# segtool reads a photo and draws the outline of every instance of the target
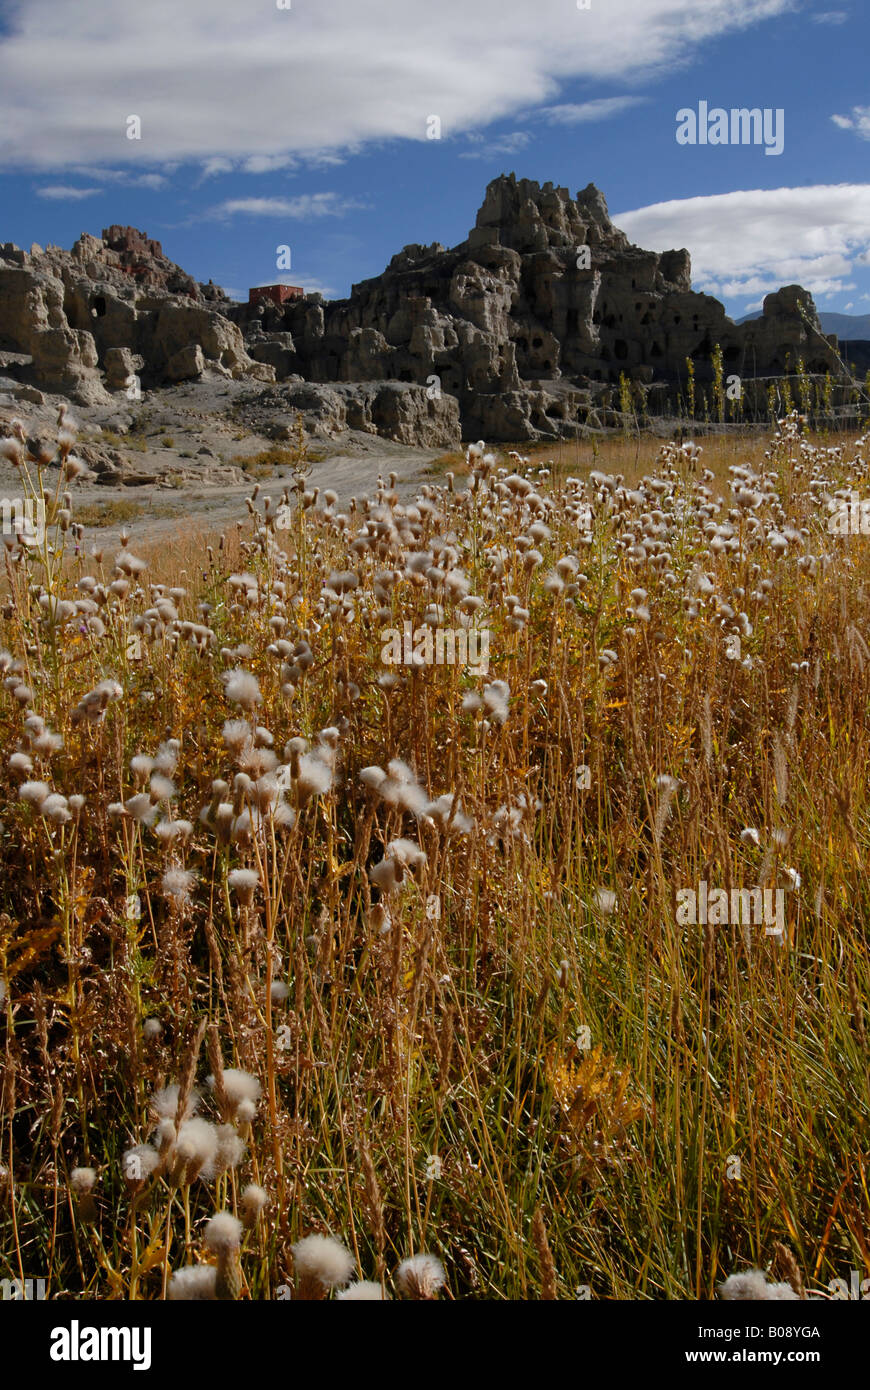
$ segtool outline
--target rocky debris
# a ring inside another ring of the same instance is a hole
[[[121,474],[130,466],[120,450],[96,442],[83,442],[79,441],[75,453],[88,467],[95,476],[95,481],[105,483],[120,479]]]
[[[157,480],[155,474],[142,470],[131,469],[127,464],[120,467],[116,466],[106,467],[100,470],[94,480],[98,485],[108,487],[154,485]]]
[[[44,394],[34,387],[28,386],[14,386],[12,393],[15,400],[41,406],[45,404],[45,398]]]
[[[468,239],[457,247],[410,245],[394,256],[382,275],[355,285],[348,299],[325,304],[318,294],[284,306],[231,306],[227,313],[243,326],[250,355],[274,365],[278,379],[291,372],[320,383],[389,380],[430,387],[458,400],[463,437],[510,440],[571,435],[614,415],[621,373],[634,383],[643,409],[674,409],[677,388],[686,381],[686,358],[694,360],[699,386],[712,380],[711,354],[720,344],[726,373],[750,378],[782,374],[801,357],[810,373],[836,369],[832,345],[820,335],[812,296],[794,285],[767,297],[763,317],[738,327],[715,298],[692,292],[689,251],[648,252],[633,246],[611,222],[603,194],[592,184],[572,198],[567,190],[509,175],[492,181]]]
[[[458,401],[448,394],[433,400],[425,388],[399,382],[379,382],[319,384],[298,379],[257,394],[240,403],[239,413],[248,425],[276,437],[293,438],[294,428],[291,422],[282,423],[282,417],[295,418],[296,411],[300,413],[307,434],[324,439],[332,439],[348,430],[374,435],[399,443],[424,448],[455,448],[461,441],[461,425]]]
[[[144,358],[139,354],[134,354],[127,348],[108,348],[104,357],[105,382],[109,391],[130,390],[144,365]]]
[[[276,379],[282,380],[298,372],[298,361],[292,335],[286,332],[277,331],[268,335],[262,333],[250,335],[245,344],[250,357],[259,362],[271,365],[275,371]]]
[[[164,374],[171,381],[189,380],[199,378],[205,370],[206,362],[202,348],[199,343],[194,343],[180,349],[171,356],[166,365]]]

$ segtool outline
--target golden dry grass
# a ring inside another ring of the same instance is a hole
[[[308,1288],[290,1247],[313,1231],[339,1236],[360,1279],[389,1282],[400,1260],[424,1250],[441,1259],[452,1298],[706,1298],[732,1270],[771,1265],[781,1244],[813,1292],[870,1265],[867,1243],[868,729],[870,545],[829,534],[823,499],[840,486],[867,487],[868,439],[815,446],[791,422],[761,446],[704,444],[704,455],[614,444],[593,479],[579,450],[542,477],[530,463],[471,459],[468,491],[432,484],[414,508],[383,491],[364,514],[291,502],[284,530],[256,496],[241,534],[154,551],[149,569],[129,575],[136,536],[116,556],[8,550],[0,710],[5,801],[0,866],[2,1274],[48,1278],[51,1296],[162,1298],[179,1267],[214,1263],[222,1296],[268,1299]],[[448,628],[473,620],[491,633],[488,674],[448,665],[383,668],[383,629],[420,621],[432,602]],[[775,938],[756,925],[682,925],[676,895],[702,881],[726,888],[786,884],[786,933]],[[218,1210],[243,1214],[242,1189],[264,1186],[270,1205],[225,1248],[204,1223]],[[199,1139],[178,1132],[184,1107],[164,1102],[161,1132],[151,1097],[168,1083],[203,1091]],[[225,1067],[249,1072],[261,1089],[252,1119],[205,1078]],[[748,465],[756,501],[739,506],[725,485],[728,462]],[[130,1170],[130,1149],[151,1143],[161,1150],[151,1177]],[[223,1159],[204,1163],[197,1143],[214,1144],[220,1122]],[[385,895],[383,859],[408,865]],[[154,819],[191,828],[161,839]],[[588,502],[596,514],[588,542],[580,513]],[[120,690],[85,699],[109,678]]]

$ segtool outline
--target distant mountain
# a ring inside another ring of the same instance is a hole
[[[870,340],[870,314],[856,315],[825,311],[820,311],[819,316],[823,333],[836,334],[841,341],[860,340]],[[736,320],[739,325],[761,317],[761,311],[759,310]]]
[[[870,339],[870,314],[855,315],[824,311],[819,314],[824,333],[836,333],[841,342],[855,339],[864,340]]]

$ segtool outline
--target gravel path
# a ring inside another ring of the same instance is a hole
[[[70,408],[80,428],[79,445],[109,445],[130,481],[106,484],[80,480],[72,486],[74,520],[79,512],[86,526],[85,546],[115,547],[125,524],[140,542],[199,533],[214,533],[246,516],[245,499],[258,481],[261,495],[271,495],[277,501],[284,487],[292,484],[291,470],[277,466],[270,475],[257,477],[258,470],[245,474],[235,461],[253,458],[265,450],[289,446],[246,426],[231,411],[246,384],[205,382],[149,393],[143,404],[146,413],[138,418],[121,410]],[[413,448],[371,435],[349,432],[333,439],[313,437],[309,442],[317,457],[311,465],[306,487],[337,491],[342,507],[354,496],[372,495],[379,477],[397,473],[397,490],[402,497],[415,495],[424,479],[427,466],[444,450]],[[0,390],[0,434],[6,434],[13,418],[20,418],[28,436],[53,441],[60,398],[46,397],[44,406],[16,401]],[[17,470],[0,458],[0,498],[13,499],[22,492]],[[87,513],[96,506],[107,514],[108,525],[90,524]],[[55,467],[46,469],[45,486],[53,495],[59,477]],[[132,511],[128,522],[110,516],[118,503]],[[282,420],[255,421],[263,431]]]

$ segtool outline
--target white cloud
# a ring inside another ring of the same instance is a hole
[[[38,197],[46,199],[61,201],[78,201],[102,193],[102,189],[94,187],[86,188],[80,188],[64,185],[49,185],[40,187],[35,190]]]
[[[870,107],[862,106],[853,106],[851,116],[844,116],[837,114],[831,116],[832,122],[840,128],[855,131],[863,139],[870,140]]]
[[[812,22],[823,25],[839,25],[845,22],[849,17],[847,12],[842,10],[829,11],[821,12],[811,16]]]
[[[202,179],[228,174],[232,172],[234,167],[233,161],[220,156],[215,156],[204,161],[202,166],[201,175]]]
[[[635,243],[652,250],[687,247],[692,255],[695,288],[726,298],[766,293],[789,283],[800,283],[815,294],[835,293],[852,287],[848,278],[870,250],[870,184],[840,185],[744,191],[666,202],[615,215],[613,220]]]
[[[357,200],[343,198],[335,192],[300,195],[292,198],[274,197],[257,197],[228,199],[208,210],[203,216],[223,219],[237,215],[257,217],[280,217],[293,220],[307,220],[329,216],[340,217],[349,211],[361,209],[367,205]]]
[[[96,179],[106,182],[118,182],[133,187],[145,187],[155,191],[167,186],[168,180],[163,174],[152,172],[137,175],[128,169],[122,170],[96,166],[76,164],[71,166],[67,172],[82,177]]]
[[[347,158],[360,153],[361,147],[354,143],[345,146],[344,151],[322,151],[306,154],[305,161],[307,166],[315,168],[323,168],[338,167],[345,163]]]
[[[155,190],[163,188],[167,182],[166,178],[159,174],[155,173],[147,173],[129,180],[133,186],[140,186]]]
[[[630,95],[590,100],[582,103],[569,103],[546,106],[524,113],[529,119],[545,121],[549,125],[570,126],[607,120],[645,101],[645,97]],[[517,154],[531,144],[532,136],[528,131],[518,130],[488,139],[481,133],[470,133],[465,137],[473,145],[472,149],[461,152],[460,157],[465,159],[492,160]]]
[[[239,158],[229,158],[218,154],[202,161],[199,182],[218,175],[239,174],[263,176],[284,170],[292,175],[304,166],[308,170],[317,170],[341,166],[351,154],[359,152],[357,147],[351,144],[341,151],[312,151],[298,157],[289,153],[273,154],[254,154]]]
[[[262,174],[274,172],[283,169],[293,167],[297,162],[289,155],[253,155],[242,161],[241,171],[250,174]]]
[[[537,113],[551,124],[570,125],[602,121],[620,114],[624,111],[643,102],[646,99],[638,96],[620,96],[592,100],[578,104],[566,104],[544,107]]]
[[[427,116],[439,114],[446,139],[545,104],[557,109],[562,83],[574,78],[608,86],[671,70],[703,42],[788,12],[795,0],[655,0],[609,0],[582,12],[569,0],[536,0],[535,4],[505,4],[503,0],[365,0],[321,0],[280,11],[274,3],[241,4],[236,0],[150,0],[147,5],[119,5],[116,0],[19,0],[5,8],[5,30],[0,50],[0,163],[6,167],[63,168],[72,163],[131,163],[151,170],[168,161],[323,155],[391,137],[425,141]],[[126,140],[127,116],[141,117],[142,140]]]
[[[526,131],[516,131],[489,141],[483,140],[479,141],[475,140],[473,149],[461,152],[460,157],[467,159],[492,160],[505,156],[510,156],[523,150],[530,143],[531,137]]]

